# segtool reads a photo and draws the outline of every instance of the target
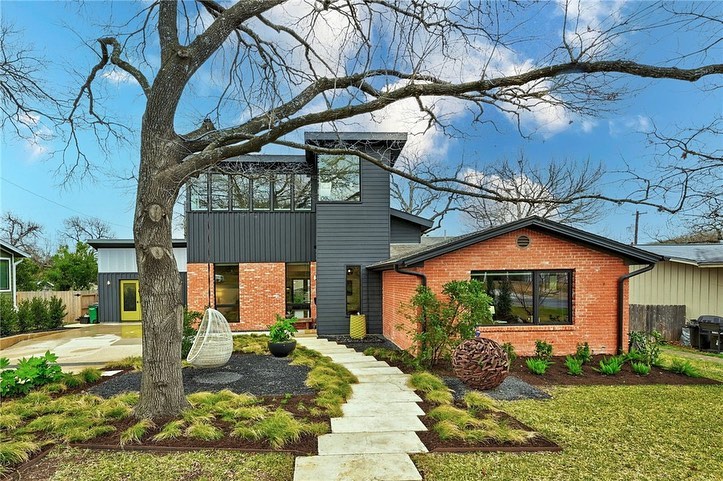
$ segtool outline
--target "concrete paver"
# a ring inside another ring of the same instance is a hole
[[[419,407],[417,403],[411,402],[399,402],[391,403],[379,402],[359,401],[355,402],[351,401],[342,406],[342,410],[344,417],[351,416],[360,416],[364,417],[375,416],[393,416],[403,414],[411,414],[419,416],[424,415],[424,411]]]
[[[376,481],[421,481],[422,477],[407,454],[399,453],[397,454],[364,454],[297,457],[294,475],[294,481],[325,481],[340,480],[351,481],[355,480]]]
[[[398,414],[394,416],[379,416],[331,418],[331,423],[332,433],[360,433],[383,432],[403,432],[426,431],[426,427],[416,415],[402,415]]]
[[[318,438],[318,445],[319,455],[363,454],[402,453],[424,453],[428,451],[417,435],[409,432],[381,432],[377,433],[345,433],[327,434]]]

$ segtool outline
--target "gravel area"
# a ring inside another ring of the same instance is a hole
[[[520,379],[513,376],[508,376],[497,388],[490,390],[484,391],[484,393],[494,399],[508,401],[526,399],[548,399],[552,397],[544,391],[525,382]],[[456,377],[443,377],[444,381],[451,390],[453,390],[455,399],[460,400],[469,391],[468,387]]]
[[[355,339],[348,336],[322,336],[325,338],[354,349],[359,352],[361,352],[370,347],[377,347],[395,350],[400,350],[397,346],[380,335],[368,335],[361,339]]]
[[[314,394],[313,390],[305,386],[304,382],[310,369],[306,366],[290,365],[290,359],[248,354],[233,354],[226,365],[220,368],[210,369],[183,368],[184,390],[186,394],[202,391],[215,391],[227,389],[237,393],[248,393],[259,396],[293,394],[291,395]],[[109,397],[123,392],[140,390],[141,372],[132,372],[111,379],[90,389],[89,392],[105,397]]]

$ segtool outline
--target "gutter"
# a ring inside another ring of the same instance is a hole
[[[418,277],[421,281],[421,285],[426,287],[427,285],[427,278],[425,274],[419,272],[400,269],[399,264],[395,262],[394,267],[394,271],[401,274],[406,275],[410,275]]]
[[[643,268],[629,273],[622,276],[618,279],[618,297],[617,301],[618,307],[617,319],[618,327],[618,340],[617,353],[623,353],[623,344],[624,334],[623,329],[624,307],[624,289],[625,281],[633,277],[650,271],[654,268],[656,264],[650,264]]]

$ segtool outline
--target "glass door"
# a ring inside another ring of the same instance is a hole
[[[120,280],[121,321],[141,321],[141,306],[139,294],[139,280]]]
[[[286,314],[302,319],[306,319],[311,318],[311,297],[310,266],[309,262],[301,264],[287,264],[286,269]]]

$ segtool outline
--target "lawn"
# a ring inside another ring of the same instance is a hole
[[[562,446],[564,450],[561,454],[431,454],[414,456],[414,460],[427,481],[504,480],[569,480],[573,479],[618,480],[719,480],[723,469],[723,428],[716,416],[720,409],[720,400],[723,396],[723,385],[691,386],[648,385],[644,386],[605,386],[559,387],[553,389],[553,399],[546,401],[519,401],[498,403],[503,410]],[[689,361],[699,372],[707,377],[723,381],[723,364],[696,359]],[[673,358],[683,359],[675,349],[665,348],[662,358],[663,364],[670,364]]]
[[[674,358],[689,361],[692,366],[706,377],[723,382],[723,362],[719,361],[720,355],[712,353],[703,353],[690,349],[681,348],[676,346],[669,345],[662,348],[661,357],[662,364],[668,366]],[[707,359],[699,357],[700,354],[703,354]],[[697,357],[690,357],[690,353]]]

